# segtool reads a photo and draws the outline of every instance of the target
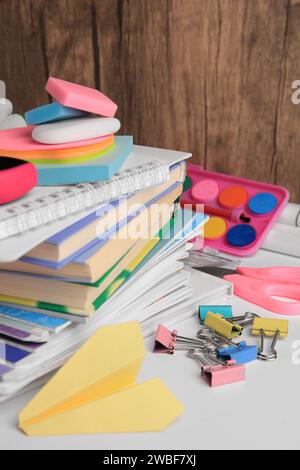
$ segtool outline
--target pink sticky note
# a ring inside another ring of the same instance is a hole
[[[118,107],[112,100],[98,90],[63,80],[52,77],[50,77],[46,85],[46,91],[57,101],[62,105],[106,117],[114,117]]]
[[[5,156],[5,151],[38,151],[49,150],[49,145],[44,144],[36,142],[32,138],[32,131],[34,128],[34,126],[28,126],[30,127],[19,128],[7,130],[0,131],[0,151],[2,151],[2,155]],[[51,145],[51,150],[61,150],[66,149],[79,148],[84,147],[89,145],[93,145],[102,142],[110,136],[104,136],[98,138],[87,140],[67,143],[63,144]]]

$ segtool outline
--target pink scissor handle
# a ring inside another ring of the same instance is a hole
[[[253,278],[258,279],[265,281],[269,281],[274,283],[277,282],[284,284],[296,284],[300,286],[300,267],[282,267],[260,268],[248,268],[240,267],[236,270],[239,274]]]
[[[295,284],[273,283],[273,284],[268,281],[264,281],[240,275],[230,275],[223,278],[234,285],[234,293],[238,296],[248,301],[264,308],[278,314],[287,315],[300,315],[300,286]],[[299,302],[286,302],[274,299],[273,297],[279,297],[292,300],[296,300]]]

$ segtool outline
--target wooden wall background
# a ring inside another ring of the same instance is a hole
[[[134,134],[136,143],[192,151],[194,160],[208,168],[285,185],[291,190],[294,201],[300,202],[300,107],[291,103],[291,83],[300,78],[300,0],[0,0],[0,78],[7,82],[8,95],[14,102],[19,113],[47,102],[48,98],[43,89],[49,74],[99,88],[119,103],[119,116],[123,123],[123,133]]]

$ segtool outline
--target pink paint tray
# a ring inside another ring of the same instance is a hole
[[[257,252],[289,201],[289,192],[283,187],[258,182],[207,171],[196,165],[188,164],[186,189],[181,198],[181,205],[192,205],[193,210],[203,210],[211,217],[204,229],[205,245],[215,249],[235,256],[244,257],[251,256]]]

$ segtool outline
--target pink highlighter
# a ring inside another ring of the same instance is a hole
[[[34,165],[28,162],[22,160],[4,157],[0,157],[0,205],[6,204],[14,201],[24,196],[37,185],[37,171]]]
[[[258,182],[207,171],[197,165],[189,164],[187,172],[187,188],[181,198],[181,206],[192,206],[194,210],[202,210],[211,217],[204,228],[205,245],[222,252],[241,257],[252,256],[261,246],[267,235],[273,227],[289,200],[289,192],[283,187]]]

